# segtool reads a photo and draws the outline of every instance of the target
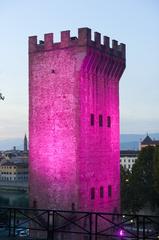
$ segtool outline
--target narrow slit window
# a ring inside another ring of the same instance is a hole
[[[112,195],[112,186],[110,185],[108,185],[108,197],[111,197]]]
[[[99,115],[99,126],[102,127],[103,125],[103,119],[102,115]]]
[[[91,188],[91,200],[95,199],[95,188]]]
[[[91,126],[94,126],[94,114],[91,114],[91,120],[90,118],[91,124]]]
[[[111,117],[109,115],[107,118],[107,127],[110,128],[111,126]]]
[[[71,207],[73,212],[74,210],[75,212],[75,203],[72,203]]]
[[[33,208],[37,208],[37,201],[35,200],[33,200]]]
[[[100,198],[104,198],[104,189],[102,185],[100,188]]]

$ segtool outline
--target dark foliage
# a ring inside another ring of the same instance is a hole
[[[135,213],[144,208],[144,206],[149,205],[153,211],[159,207],[159,151],[159,147],[156,147],[150,146],[143,148],[139,154],[138,158],[132,169],[132,172],[126,172],[121,167],[121,193],[122,207],[122,211],[126,211],[128,212]],[[127,181],[125,180],[128,179]]]

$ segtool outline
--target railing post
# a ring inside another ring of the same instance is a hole
[[[145,216],[143,216],[143,240],[145,240],[146,239],[145,234]]]
[[[47,240],[51,239],[50,238],[50,210],[47,210]]]
[[[92,240],[92,213],[90,213],[89,218],[90,225],[89,234],[89,240]]]
[[[16,208],[14,208],[13,215],[13,236],[15,237],[16,223]]]
[[[95,240],[97,240],[97,236],[98,228],[98,218],[96,217],[98,217],[96,212],[95,214]]]
[[[52,214],[52,240],[55,240],[55,232],[54,234],[55,228],[55,211],[53,209]]]
[[[139,240],[139,236],[140,238],[139,233],[139,216],[136,216],[136,221],[137,235],[137,240]]]
[[[11,217],[12,213],[12,209],[10,207],[9,212],[9,233],[8,234],[10,238],[11,234],[11,226],[12,228],[11,223],[12,225],[11,221],[12,215]]]

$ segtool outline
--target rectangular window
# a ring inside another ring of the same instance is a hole
[[[91,122],[91,126],[94,126],[94,114],[91,114],[91,120],[90,118]]]
[[[95,199],[95,188],[91,188],[91,200]]]
[[[112,186],[110,185],[108,185],[108,197],[111,197],[112,195]]]
[[[104,198],[104,189],[101,185],[100,190],[100,198]]]
[[[103,125],[103,120],[102,115],[99,115],[99,126],[102,127]]]
[[[110,116],[107,116],[107,127],[110,128],[111,126],[111,120]]]

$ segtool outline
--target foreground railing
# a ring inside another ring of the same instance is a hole
[[[0,236],[6,236],[10,237],[14,236],[23,237],[26,239],[45,239],[49,240],[64,239],[74,240],[79,239],[89,240],[108,239],[120,239],[124,240],[131,239],[146,239],[144,240],[153,239],[159,239],[159,216],[155,216],[119,214],[92,212],[66,211],[57,210],[37,209],[8,208],[7,208],[0,208]]]

